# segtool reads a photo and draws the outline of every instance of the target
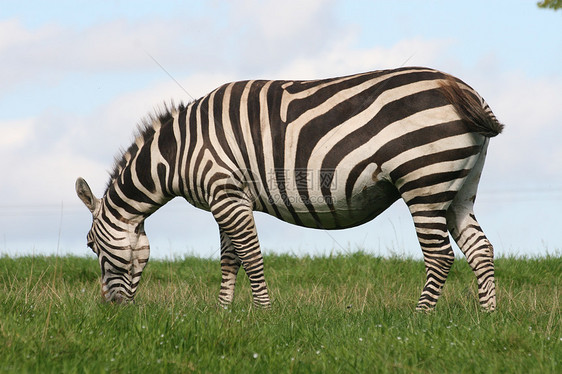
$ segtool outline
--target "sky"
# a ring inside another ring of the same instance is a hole
[[[99,198],[103,193],[115,155],[132,142],[134,130],[142,118],[169,100],[186,102],[201,97],[225,82],[247,79],[316,79],[403,66],[429,66],[455,75],[474,87],[488,102],[506,130],[491,141],[475,207],[478,219],[499,256],[542,256],[561,253],[562,243],[562,145],[562,11],[538,9],[535,1],[511,0],[457,2],[435,1],[237,0],[233,1],[2,1],[0,8],[0,255],[67,254],[93,257],[84,240],[91,224],[91,214],[75,195],[74,183],[78,175],[85,178]],[[302,255],[327,255],[361,250],[377,255],[422,258],[408,210],[401,199],[376,219],[355,229],[330,231],[300,228],[256,212],[256,222],[263,252]],[[216,258],[219,254],[218,228],[210,215],[177,197],[145,221],[153,258],[175,258],[190,255]]]

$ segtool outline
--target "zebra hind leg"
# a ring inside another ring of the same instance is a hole
[[[482,308],[487,311],[493,311],[496,307],[496,298],[494,272],[494,264],[493,260],[494,252],[493,247],[484,234],[473,212],[473,207],[476,197],[477,189],[484,163],[487,148],[487,144],[485,144],[475,164],[462,187],[458,192],[447,211],[447,224],[449,232],[459,247],[466,257],[469,264],[476,276],[478,285],[479,302]]]
[[[465,256],[476,277],[478,285],[478,295],[480,304],[483,309],[487,311],[494,311],[496,307],[496,298],[494,272],[494,264],[493,260],[494,252],[493,247],[486,237],[477,221],[472,208],[473,204],[473,200],[469,200],[455,199],[447,213],[447,222],[450,233]]]
[[[414,223],[419,242],[423,252],[426,271],[426,281],[416,308],[416,310],[423,311],[431,310],[435,307],[454,260],[454,254],[450,244],[445,217],[445,211],[441,210],[433,211],[421,211],[413,213]]]
[[[223,306],[227,306],[231,304],[234,298],[234,293],[237,275],[241,264],[241,260],[237,255],[228,235],[221,230],[220,232],[221,250],[221,271],[222,275],[221,282],[221,286],[219,296],[219,303]]]

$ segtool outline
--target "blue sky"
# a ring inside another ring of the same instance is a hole
[[[533,1],[480,1],[462,2],[439,1],[243,1],[138,1],[134,2],[52,1],[3,2],[0,17],[0,170],[0,254],[60,253],[91,255],[84,242],[92,217],[74,194],[74,180],[84,176],[98,196],[102,194],[116,152],[130,143],[137,122],[157,106],[171,99],[189,101],[191,96],[197,98],[228,81],[253,78],[312,79],[406,65],[428,65],[456,75],[477,89],[487,100],[500,120],[506,124],[505,133],[492,140],[477,200],[476,214],[499,255],[543,255],[560,251],[562,240],[559,215],[562,199],[562,12],[538,9]],[[421,256],[408,212],[401,201],[375,220],[356,229],[331,232],[298,228],[258,213],[258,230],[264,251],[314,255],[362,249],[375,254]],[[218,255],[218,232],[210,215],[176,199],[147,220],[147,229],[154,257],[194,254],[207,257]],[[181,86],[172,80],[149,56],[153,56]]]

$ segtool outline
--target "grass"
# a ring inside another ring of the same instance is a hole
[[[494,314],[481,312],[477,303],[475,278],[464,260],[455,262],[436,311],[427,314],[413,312],[424,278],[424,267],[421,261],[396,258],[385,259],[358,253],[353,255],[317,258],[284,256],[266,256],[266,275],[274,304],[270,311],[252,307],[249,285],[245,275],[241,272],[234,305],[228,309],[219,308],[216,302],[220,280],[219,261],[195,258],[172,261],[151,261],[147,267],[134,305],[118,306],[101,303],[98,266],[96,259],[71,257],[48,257],[0,258],[0,372],[75,372],[80,373],[191,372],[214,373],[288,372],[307,373],[329,372],[456,373],[562,373],[562,324],[560,302],[562,283],[562,257],[554,256],[537,259],[500,258],[496,262],[498,309]]]

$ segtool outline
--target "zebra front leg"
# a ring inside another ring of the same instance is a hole
[[[237,255],[228,235],[220,229],[221,253],[221,271],[222,275],[221,282],[221,286],[219,294],[219,303],[224,306],[227,306],[231,304],[233,300],[236,281],[237,276],[241,263],[240,259]]]
[[[245,271],[249,279],[252,291],[253,301],[256,306],[268,308],[271,304],[265,280],[264,271],[264,265],[256,230],[251,206],[248,202],[229,199],[224,199],[221,201],[216,201],[211,208],[222,234],[226,236],[233,250],[233,254],[237,256]],[[223,273],[223,285],[227,289],[232,288],[232,295],[234,290],[233,273],[234,268],[230,266],[229,271],[222,267]],[[224,259],[231,256],[232,250],[230,250],[224,254]],[[222,264],[223,256],[221,256],[221,268]],[[229,295],[227,290],[225,296]],[[227,260],[228,264],[233,264]],[[221,294],[223,293],[221,285]],[[225,281],[225,273],[227,277]]]
[[[419,300],[416,309],[423,311],[431,310],[435,307],[454,260],[454,254],[449,240],[444,212],[440,211],[431,211],[429,212],[418,212],[413,215],[417,235],[424,257],[424,261],[426,269],[426,282],[424,286]]]

